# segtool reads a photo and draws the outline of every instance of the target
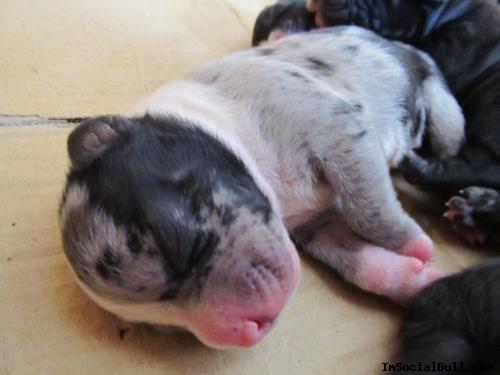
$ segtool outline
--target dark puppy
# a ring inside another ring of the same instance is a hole
[[[424,290],[413,302],[403,321],[400,352],[396,358],[401,366],[411,370],[404,373],[418,373],[417,367],[429,366],[437,370],[446,364],[445,371],[431,371],[426,373],[444,374],[479,373],[483,370],[487,373],[498,373],[500,369],[500,300],[500,259],[496,259],[442,279]],[[466,371],[470,369],[478,370],[475,372]]]
[[[414,45],[429,53],[437,62],[464,111],[467,126],[466,131],[467,140],[457,156],[442,160],[432,156],[424,158],[415,154],[408,156],[401,167],[407,179],[414,184],[427,188],[452,193],[470,186],[481,186],[474,189],[474,195],[488,196],[488,209],[483,208],[483,199],[467,199],[471,195],[466,191],[463,197],[455,197],[449,203],[450,210],[446,215],[462,233],[467,233],[466,239],[482,240],[494,232],[500,219],[500,210],[490,208],[500,206],[500,194],[484,188],[500,190],[500,6],[497,0],[421,0],[402,0],[389,2],[384,0],[310,0],[306,6],[314,13],[317,26],[353,24],[368,28],[388,38],[401,40]],[[278,26],[287,23],[283,18],[287,11],[281,11]],[[269,18],[273,12],[271,7],[262,11]],[[262,26],[257,25],[256,29],[263,36]],[[285,4],[278,3],[275,7],[284,8]],[[266,25],[274,25],[269,19]],[[293,4],[295,10],[299,5]],[[260,42],[254,38],[254,43]]]
[[[272,41],[278,39],[283,36],[290,33],[303,32],[311,30],[315,25],[314,14],[308,11],[304,5],[304,1],[300,0],[284,0],[273,6],[266,8],[266,10],[261,12],[256,21],[252,39],[252,45],[256,46],[263,41]]]

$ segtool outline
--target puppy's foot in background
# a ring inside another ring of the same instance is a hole
[[[444,217],[449,220],[460,233],[463,238],[472,245],[478,244],[483,245],[486,241],[490,234],[500,222],[500,193],[492,189],[477,187],[470,187],[460,191],[460,195],[452,197],[447,203],[448,210],[445,212]]]

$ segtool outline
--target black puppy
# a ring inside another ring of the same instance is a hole
[[[500,226],[500,118],[500,6],[498,0],[342,0],[308,0],[307,8],[304,1],[281,2],[264,10],[257,20],[253,43],[257,44],[282,25],[288,25],[284,32],[292,30],[290,24],[296,22],[300,25],[297,29],[307,30],[313,27],[310,23],[311,15],[303,12],[312,11],[317,26],[328,26],[353,24],[371,29],[388,38],[400,40],[414,45],[429,53],[437,62],[464,111],[466,119],[466,142],[457,156],[443,160],[432,157],[424,157],[414,154],[409,155],[401,169],[410,182],[429,189],[453,193],[461,189],[460,194],[448,202],[449,210],[445,215],[469,240],[482,242]],[[295,21],[300,13],[304,15],[300,22]],[[471,186],[481,186],[470,189],[464,189]]]
[[[400,351],[393,366],[397,369],[409,371],[403,373],[419,373],[419,369],[436,370],[425,372],[439,374],[484,373],[497,374],[500,370],[500,284],[500,259],[495,259],[457,274],[442,279],[428,287],[415,299],[403,320]]]
[[[314,14],[308,11],[303,0],[283,0],[273,6],[270,6],[260,13],[255,23],[252,40],[252,45],[255,46],[264,41],[271,41],[278,38],[284,34],[288,34],[308,31],[315,27],[315,18]]]

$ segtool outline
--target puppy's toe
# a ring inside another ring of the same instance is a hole
[[[473,209],[468,204],[467,200],[459,196],[454,196],[445,204],[448,208],[443,216],[457,226],[474,227],[474,222],[472,217],[472,213]]]
[[[460,191],[460,193],[467,201],[469,205],[474,207],[477,209],[485,209],[494,205],[496,200],[499,198],[499,193],[495,190],[487,188],[477,187],[469,187]]]

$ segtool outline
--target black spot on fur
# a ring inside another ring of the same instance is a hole
[[[141,251],[142,249],[142,245],[140,237],[140,235],[135,228],[130,228],[127,232],[127,244],[129,249],[134,255],[138,255]]]
[[[288,73],[291,77],[298,78],[304,81],[308,81],[308,78],[299,72],[295,71],[289,71]]]
[[[219,79],[221,75],[222,74],[218,73],[210,77],[207,83],[214,83],[219,80]]]
[[[267,56],[271,55],[275,53],[275,50],[271,48],[261,48],[257,50],[259,54],[263,56]]]
[[[317,58],[312,57],[308,57],[307,60],[312,70],[319,71],[326,73],[332,73],[333,71],[333,67],[329,64],[324,61]]]
[[[363,111],[364,109],[363,105],[359,103],[355,103],[353,106],[353,108],[354,112],[355,112],[359,113]]]
[[[348,45],[343,48],[344,51],[352,55],[356,55],[358,53],[359,49],[359,47],[355,45]]]
[[[367,135],[368,131],[367,130],[363,130],[361,131],[356,134],[352,136],[353,141],[357,141],[361,139]]]
[[[220,240],[219,236],[214,232],[203,232],[196,237],[194,242],[192,248],[188,262],[190,268],[199,267],[208,262]]]
[[[120,256],[114,253],[112,249],[108,245],[104,251],[103,255],[95,265],[96,270],[101,277],[106,281],[119,282],[120,280],[120,275],[119,268],[122,262],[122,260]]]
[[[251,212],[254,214],[259,214],[262,216],[263,222],[264,224],[268,224],[272,216],[272,210],[270,206],[266,205],[261,205],[263,206],[255,206],[253,207]]]
[[[237,216],[234,212],[234,211],[233,207],[226,205],[227,206],[222,206],[220,210],[219,215],[221,219],[221,223],[223,226],[227,226],[233,223]]]
[[[350,103],[342,101],[338,102],[336,102],[333,107],[332,111],[334,115],[343,115],[362,112],[361,111],[363,107],[358,104],[354,105]]]

